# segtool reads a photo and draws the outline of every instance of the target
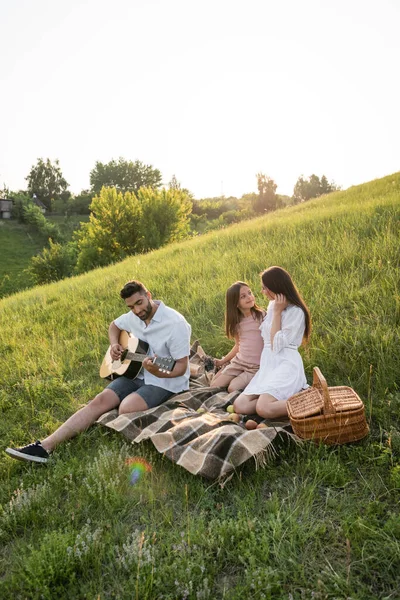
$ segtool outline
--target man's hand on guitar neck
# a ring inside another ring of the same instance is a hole
[[[166,373],[161,373],[158,365],[154,364],[153,360],[157,357],[154,356],[152,357],[146,357],[143,361],[143,368],[145,369],[152,374],[157,377],[165,377]]]
[[[188,356],[177,360],[172,370],[170,371],[166,371],[162,369],[158,365],[153,362],[156,356],[151,357],[146,357],[143,362],[143,368],[155,376],[159,378],[173,378],[181,376],[185,373],[188,363]]]
[[[124,349],[119,343],[113,343],[110,348],[110,353],[112,360],[117,361],[115,360],[119,360]]]

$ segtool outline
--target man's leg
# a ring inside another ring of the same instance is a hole
[[[79,410],[64,423],[52,434],[46,438],[42,442],[38,441],[19,448],[8,448],[4,451],[13,458],[20,460],[41,463],[46,463],[49,458],[49,453],[60,443],[71,438],[91,425],[104,413],[119,405],[120,399],[116,392],[111,389],[106,388],[83,408]]]
[[[121,403],[119,409],[119,414],[123,414],[135,412],[148,410],[148,406],[144,400],[139,394],[135,392],[126,397]]]
[[[47,452],[51,452],[58,444],[69,439],[90,426],[103,414],[119,406],[128,398],[137,396],[136,407],[129,412],[141,410],[146,410],[148,407],[141,397],[135,393],[144,383],[143,379],[130,379],[123,376],[115,379],[100,393],[84,407],[78,411],[72,416],[52,434],[42,441],[42,446]]]
[[[124,414],[147,410],[151,408],[154,408],[167,401],[173,394],[172,392],[163,388],[157,386],[142,384],[135,392],[128,395],[121,402],[119,409],[119,414]]]
[[[42,446],[49,453],[54,450],[57,445],[71,438],[90,427],[100,416],[118,406],[120,402],[119,398],[113,390],[106,388],[85,406],[76,412],[53,433],[41,442]]]

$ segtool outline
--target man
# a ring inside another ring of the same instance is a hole
[[[110,324],[108,332],[111,347],[110,351],[112,360],[118,360],[121,356],[123,348],[119,343],[120,331],[124,330],[149,344],[149,356],[143,360],[143,374],[133,379],[122,376],[115,379],[100,393],[83,408],[75,413],[52,434],[44,439],[20,448],[7,448],[6,453],[19,460],[44,463],[48,461],[50,454],[58,444],[71,438],[91,425],[103,414],[117,407],[120,414],[142,411],[155,407],[164,402],[174,394],[187,390],[189,386],[189,360],[191,327],[180,313],[168,307],[161,301],[153,300],[151,294],[141,282],[133,280],[125,284],[120,294],[129,309],[128,313],[122,315]],[[171,373],[161,372],[153,362],[151,356],[171,357],[176,361]]]

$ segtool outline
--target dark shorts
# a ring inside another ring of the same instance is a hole
[[[161,404],[170,398],[175,393],[160,387],[152,385],[145,385],[144,380],[142,379],[130,379],[124,376],[120,376],[112,381],[106,388],[115,392],[121,401],[130,394],[135,392],[143,398],[149,408],[153,408]]]

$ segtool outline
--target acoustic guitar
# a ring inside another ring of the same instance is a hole
[[[100,368],[100,377],[111,380],[123,375],[131,379],[136,378],[143,369],[142,365],[143,361],[148,355],[149,345],[144,341],[139,339],[125,331],[121,331],[119,338],[119,343],[124,349],[119,360],[114,361],[111,357],[111,346],[108,348]],[[176,362],[173,358],[154,357],[153,364],[157,365],[162,373],[170,373],[174,367]]]

